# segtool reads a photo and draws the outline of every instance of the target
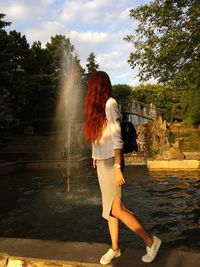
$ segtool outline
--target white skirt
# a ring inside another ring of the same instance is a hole
[[[108,220],[110,215],[112,204],[115,197],[118,196],[121,200],[122,196],[122,186],[118,186],[115,181],[114,174],[114,167],[113,169],[114,161],[114,157],[103,160],[98,160],[97,163],[97,172],[102,198],[102,211],[103,209],[102,216],[107,220]]]

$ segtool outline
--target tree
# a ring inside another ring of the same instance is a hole
[[[26,66],[28,63],[30,54],[29,45],[24,34],[23,37],[20,32],[16,32],[15,30],[9,32],[10,44],[10,48],[12,56],[10,60],[11,67],[10,72],[10,74],[12,78],[12,82],[10,85],[8,89],[9,93],[9,102],[15,118],[20,118],[23,111],[23,108],[26,103],[27,98],[26,94],[27,90],[26,86],[27,80]]]
[[[95,72],[99,69],[99,65],[100,64],[96,63],[95,54],[92,52],[91,52],[88,57],[87,60],[86,68],[87,66],[86,75],[87,79],[89,76],[90,75]]]
[[[6,124],[7,124],[7,120],[12,116],[12,112],[10,109],[9,101],[8,100],[9,96],[9,92],[8,90],[12,82],[11,67],[12,69],[11,58],[12,60],[11,41],[9,36],[7,33],[4,28],[12,23],[3,20],[5,16],[4,14],[0,13],[0,111],[1,127]]]
[[[182,116],[180,110],[180,94],[175,90],[174,90],[172,85],[168,84],[162,85],[164,84],[144,84],[146,85],[141,84],[132,88],[132,91],[131,98],[148,104],[152,103],[153,104],[158,108],[159,108],[164,118],[171,121],[176,120],[181,120]]]
[[[112,96],[117,99],[129,99],[131,95],[132,91],[132,90],[131,86],[124,84],[116,84],[112,86]]]
[[[16,32],[14,29],[12,32],[11,30],[9,34],[11,43],[12,59],[12,70],[15,74],[17,71],[24,72],[25,72],[27,61],[27,59],[30,54],[29,45],[25,36],[25,35],[22,36],[20,32]]]
[[[1,92],[7,88],[10,82],[10,72],[11,66],[10,61],[12,57],[11,48],[10,49],[11,44],[9,35],[7,33],[4,29],[5,27],[10,25],[11,24],[10,22],[6,22],[2,20],[5,16],[4,14],[0,13],[0,86]]]
[[[200,110],[199,106],[200,100],[200,91],[197,92],[192,90],[189,90],[185,92],[181,100],[182,110],[185,124],[199,124],[200,122]]]
[[[157,82],[166,83],[171,82],[176,89],[180,91],[188,90],[192,91],[193,96],[199,94],[200,88],[199,75],[200,77],[200,23],[199,19],[200,11],[200,2],[197,0],[154,0],[154,1],[134,9],[130,10],[130,14],[131,18],[138,20],[139,23],[135,32],[133,35],[128,35],[124,38],[133,44],[134,48],[134,52],[131,53],[128,61],[132,69],[139,65],[139,75],[141,81],[146,81],[153,77],[159,81]],[[190,102],[189,105],[192,106],[194,102]]]
[[[44,74],[44,75],[53,73],[52,62],[52,58],[49,51],[45,48],[42,48],[41,43],[40,41],[34,41],[31,47],[31,51],[30,57],[29,64],[26,65],[26,71],[30,74]]]

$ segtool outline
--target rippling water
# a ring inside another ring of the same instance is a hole
[[[81,169],[73,172],[70,181],[70,193],[67,192],[66,171],[25,171],[7,175],[0,176],[0,236],[9,237],[15,237],[77,241],[100,242],[109,242],[109,236],[106,222],[101,216],[101,197],[95,172],[91,169]],[[200,173],[172,172],[148,172],[144,166],[127,166],[125,170],[126,184],[124,188],[124,196],[123,200],[127,208],[133,212],[145,226],[148,229],[153,233],[161,237],[165,246],[172,246],[180,248],[200,248]],[[143,244],[138,237],[121,224],[121,244],[125,246]]]

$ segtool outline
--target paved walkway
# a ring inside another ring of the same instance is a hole
[[[58,267],[56,266],[73,267],[96,267],[103,266],[99,264],[99,257],[110,247],[106,244],[94,243],[66,242],[26,239],[0,238],[0,267],[11,266],[51,266]],[[152,267],[200,267],[200,251],[192,251],[168,250],[163,250],[161,249],[157,258],[152,264],[146,264],[141,261],[141,258],[144,254],[144,248],[132,247],[124,250],[122,256],[114,260],[112,264],[106,265],[109,267],[113,266],[120,267],[143,267],[147,266]],[[22,264],[8,264],[9,261],[15,261],[21,258]]]

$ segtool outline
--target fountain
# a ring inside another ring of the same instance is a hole
[[[63,174],[66,178],[67,182],[67,191],[70,192],[70,185],[71,169],[75,162],[79,164],[85,160],[85,149],[83,131],[83,112],[84,88],[82,78],[82,70],[76,55],[67,49],[63,47],[63,54],[61,62],[61,89],[59,103],[59,110],[57,113],[57,117],[62,119],[59,126],[60,132],[63,136],[62,141],[62,146],[61,157],[64,161],[66,163]]]

